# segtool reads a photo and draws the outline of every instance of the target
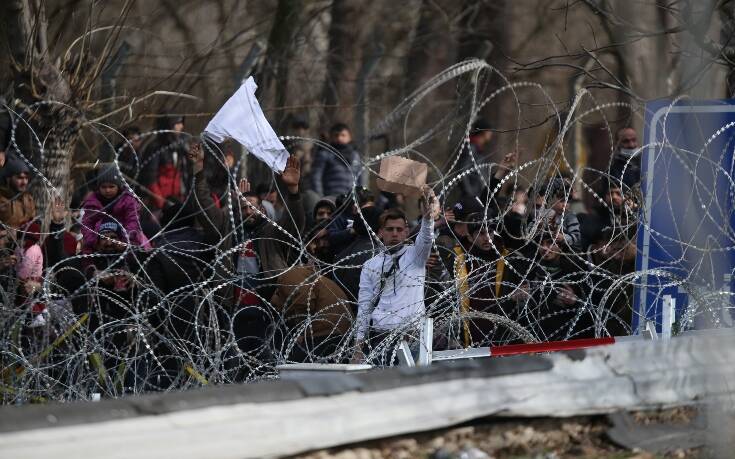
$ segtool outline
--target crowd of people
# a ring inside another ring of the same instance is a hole
[[[56,195],[45,215],[39,214],[31,187],[35,171],[6,131],[0,139],[0,286],[3,302],[3,378],[11,367],[16,375],[32,366],[30,355],[42,355],[53,363],[44,374],[45,384],[57,380],[67,391],[84,367],[94,383],[118,394],[124,387],[167,388],[193,382],[245,380],[267,374],[280,362],[367,362],[388,366],[396,360],[396,347],[404,340],[416,352],[418,331],[426,317],[434,318],[434,348],[453,348],[631,334],[631,286],[616,281],[634,270],[640,172],[636,131],[626,126],[616,133],[615,152],[608,169],[582,184],[582,177],[553,170],[524,187],[515,151],[504,155],[497,165],[491,162],[492,128],[480,119],[472,127],[453,170],[446,171],[446,178],[458,177],[455,188],[423,187],[418,212],[406,196],[369,189],[366,158],[356,149],[349,126],[335,123],[322,141],[309,141],[309,125],[299,118],[292,121],[293,137],[286,143],[291,155],[283,172],[248,181],[238,148],[187,134],[184,117],[163,117],[153,132],[127,126],[113,160],[92,169],[68,201]],[[594,206],[582,202],[582,186],[593,196]]]

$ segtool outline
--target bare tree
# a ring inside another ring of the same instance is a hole
[[[32,190],[39,212],[44,215],[52,195],[68,198],[72,192],[69,179],[74,148],[78,140],[86,111],[95,98],[94,86],[112,53],[132,2],[127,0],[119,12],[118,21],[107,31],[106,38],[99,51],[92,53],[90,41],[93,30],[89,21],[85,31],[73,45],[76,49],[56,50],[49,44],[45,5],[43,1],[11,0],[3,4],[4,27],[2,34],[2,41],[11,58],[10,75],[14,90],[13,98],[19,103],[15,107],[20,118],[19,131],[24,133],[15,142],[21,142],[20,153],[37,168],[42,176],[33,183]]]

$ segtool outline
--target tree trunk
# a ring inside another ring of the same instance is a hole
[[[79,131],[78,122],[63,111],[43,122],[41,130],[47,136],[43,156],[38,163],[43,176],[35,179],[31,192],[35,201],[38,215],[42,218],[44,233],[48,228],[50,205],[55,197],[61,197],[66,204],[70,202],[73,189],[70,179],[74,147],[79,138]],[[49,129],[49,122],[55,123]]]
[[[612,43],[620,43],[620,53],[625,62],[625,68],[630,88],[642,99],[649,100],[659,97],[664,97],[670,94],[671,80],[665,76],[671,75],[672,67],[672,57],[675,51],[672,46],[672,36],[668,34],[660,34],[644,39],[635,39],[640,33],[635,29],[658,31],[667,29],[670,24],[670,16],[658,2],[642,3],[635,8],[631,8],[628,1],[620,0],[612,0],[614,14],[621,18],[621,23],[610,25]]]
[[[329,47],[327,59],[327,72],[323,92],[324,114],[326,123],[349,120],[355,108],[351,106],[355,92],[355,85],[361,66],[363,50],[367,36],[370,30],[371,15],[370,11],[376,7],[370,2],[343,0],[333,0],[331,11],[331,22],[329,30]]]
[[[427,81],[456,62],[456,34],[451,23],[460,12],[461,3],[454,0],[423,0],[420,7],[419,17],[406,61],[406,77],[404,81],[404,96],[408,95]],[[452,87],[440,88],[441,96],[452,97]]]
[[[73,147],[78,139],[80,116],[76,110],[68,107],[73,101],[71,87],[61,72],[52,62],[47,50],[44,4],[37,1],[34,12],[27,0],[13,0],[5,3],[3,14],[5,24],[3,38],[12,59],[12,71],[16,98],[27,108],[21,112],[28,115],[23,118],[33,132],[26,132],[28,138],[20,146],[20,154],[28,158],[41,173],[41,177],[35,177],[31,184],[31,192],[35,199],[38,215],[42,216],[44,229],[49,225],[46,216],[52,193],[61,196],[67,203],[71,194],[70,172]],[[41,150],[35,137],[44,144]],[[17,125],[26,130],[25,122]]]
[[[293,57],[296,39],[299,29],[303,5],[298,0],[279,0],[273,24],[268,40],[267,56],[260,72],[260,81],[265,100],[272,100],[277,108],[285,106],[288,99],[288,87],[290,62]],[[282,130],[286,112],[278,111],[273,121],[276,130]]]
[[[258,73],[259,93],[258,97],[261,103],[272,104],[276,107],[284,107],[288,99],[288,89],[290,62],[293,57],[296,37],[299,28],[302,6],[298,0],[279,0],[273,23],[268,40],[267,53],[266,59]],[[248,177],[258,183],[262,182],[264,177],[269,177],[272,173],[266,164],[261,161],[249,161],[248,166]],[[277,133],[284,132],[286,111],[276,110],[270,120]]]
[[[458,61],[473,58],[483,59],[500,71],[504,73],[505,60],[502,51],[507,48],[508,30],[505,12],[508,7],[505,0],[489,0],[481,1],[465,0],[462,11],[464,16],[461,22],[461,32],[458,45]],[[506,113],[513,113],[513,107],[504,105],[502,98],[494,103],[485,107],[482,114],[494,127],[500,127],[501,123],[507,121]],[[489,83],[493,89],[506,84],[495,71],[490,77]]]
[[[726,85],[727,97],[731,98],[735,97],[735,64],[732,63],[735,62],[735,0],[726,0],[719,5],[719,12],[722,25],[721,31],[720,42],[723,47],[722,52],[727,61],[726,72]]]

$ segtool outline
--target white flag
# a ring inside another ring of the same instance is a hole
[[[205,132],[216,142],[222,142],[228,137],[234,139],[244,146],[248,151],[263,161],[272,169],[280,173],[284,170],[289,154],[284,146],[265,117],[255,95],[256,85],[252,77],[249,77],[221,108],[205,128]]]

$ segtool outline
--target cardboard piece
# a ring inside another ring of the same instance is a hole
[[[379,175],[377,182],[378,188],[383,191],[402,194],[408,196],[419,196],[422,194],[421,189],[426,183],[428,172],[428,166],[424,163],[397,156],[391,156],[381,160]]]

